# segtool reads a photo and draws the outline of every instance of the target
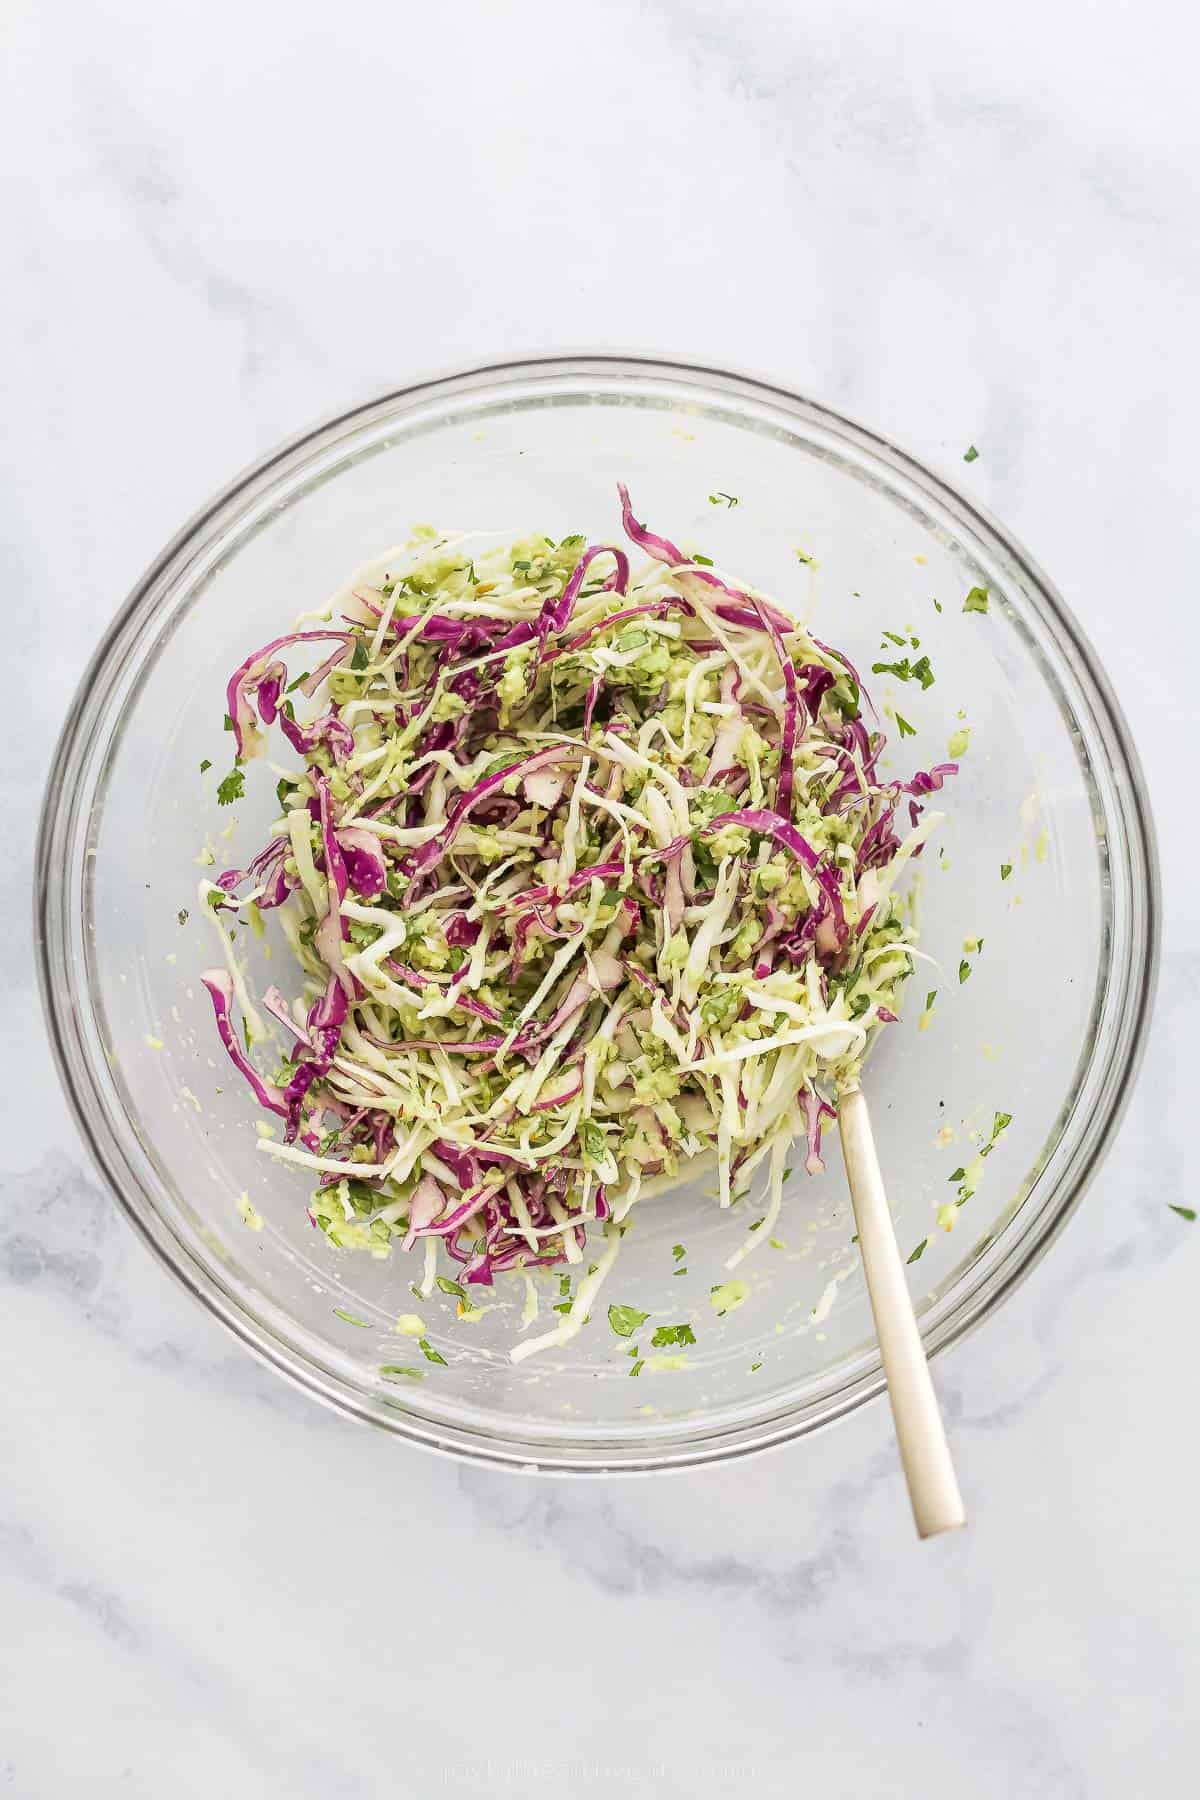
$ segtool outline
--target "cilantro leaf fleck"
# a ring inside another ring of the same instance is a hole
[[[657,1348],[672,1345],[694,1345],[697,1340],[690,1324],[685,1322],[671,1326],[663,1326],[656,1329],[652,1338],[652,1347]]]
[[[1194,1222],[1197,1217],[1197,1213],[1195,1209],[1175,1204],[1176,1203],[1168,1203],[1170,1209],[1188,1222]]]
[[[628,1338],[645,1322],[650,1315],[631,1306],[610,1305],[608,1309],[608,1318],[611,1329],[616,1335]]]
[[[969,592],[964,601],[962,609],[964,613],[978,613],[987,614],[989,606],[989,593],[986,588],[975,586]]]
[[[223,807],[243,797],[245,780],[244,771],[236,767],[219,784],[217,792],[218,804]]]
[[[901,681],[918,680],[923,690],[933,685],[935,679],[927,653],[914,661],[906,657],[891,663],[881,662],[872,665],[872,672],[878,674],[891,674]]]

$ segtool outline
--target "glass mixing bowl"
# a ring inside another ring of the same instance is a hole
[[[1137,758],[1107,682],[1071,615],[1033,563],[994,521],[888,442],[811,402],[740,376],[631,358],[583,356],[477,369],[410,387],[320,426],[264,459],[205,508],[163,553],[120,613],[85,677],[49,775],[36,891],[44,1003],[61,1073],[83,1133],[126,1215],[175,1276],[253,1350],[321,1400],[412,1440],[472,1458],[564,1471],[651,1469],[725,1458],[808,1432],[878,1394],[883,1382],[834,1132],[825,1176],[808,1179],[797,1156],[777,1234],[738,1269],[752,1288],[746,1303],[718,1319],[708,1297],[749,1218],[718,1210],[709,1175],[641,1206],[594,1319],[568,1349],[512,1365],[505,1352],[519,1324],[521,1284],[475,1324],[456,1321],[452,1296],[413,1300],[416,1259],[336,1251],[307,1222],[307,1180],[256,1151],[255,1102],[220,1051],[199,972],[220,954],[195,890],[206,845],[221,865],[244,862],[274,815],[274,777],[252,763],[240,805],[218,811],[214,783],[233,760],[221,723],[228,671],[415,522],[618,536],[617,478],[628,481],[639,516],[774,594],[863,668],[902,656],[881,633],[916,633],[937,677],[930,688],[876,674],[874,698],[902,712],[916,736],[891,735],[890,768],[903,773],[946,758],[949,740],[969,729],[961,773],[939,799],[947,821],[920,867],[923,963],[911,983],[903,1023],[884,1032],[864,1076],[904,1253],[926,1246],[909,1271],[928,1349],[937,1353],[997,1306],[1061,1228],[1108,1145],[1132,1081],[1154,984],[1159,910],[1151,823]],[[654,1369],[648,1332],[686,1319],[697,1336],[683,1368]],[[609,1301],[648,1311],[640,1373],[605,1319]],[[1012,1114],[965,1207],[944,1211],[1000,1114]],[[271,933],[251,950],[257,984],[286,974],[286,954]],[[395,1321],[416,1311],[445,1365],[428,1363]],[[987,588],[988,612],[963,611],[971,588]],[[246,1194],[265,1225],[248,1230],[237,1202]]]

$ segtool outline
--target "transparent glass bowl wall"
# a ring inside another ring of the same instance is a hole
[[[126,1214],[178,1276],[250,1346],[321,1398],[412,1438],[470,1456],[572,1470],[661,1467],[731,1455],[804,1432],[864,1401],[882,1385],[834,1133],[823,1178],[808,1180],[797,1155],[776,1237],[741,1266],[751,1297],[719,1320],[708,1295],[756,1212],[753,1199],[720,1213],[706,1178],[640,1208],[597,1315],[570,1348],[512,1367],[505,1352],[520,1319],[521,1285],[498,1287],[481,1322],[460,1325],[450,1296],[413,1300],[416,1260],[335,1253],[307,1221],[307,1180],[257,1150],[252,1098],[219,1050],[198,973],[220,955],[195,893],[205,846],[223,867],[250,856],[274,814],[274,776],[252,763],[240,805],[218,810],[214,785],[233,757],[221,721],[229,669],[330,594],[363,558],[405,537],[412,522],[618,538],[617,478],[628,481],[639,517],[772,592],[859,665],[928,653],[934,686],[868,675],[877,704],[897,709],[917,732],[901,740],[890,719],[889,774],[945,760],[952,735],[968,726],[971,746],[940,800],[948,818],[920,868],[923,964],[913,981],[902,1024],[885,1031],[865,1077],[904,1251],[929,1242],[910,1272],[929,1345],[942,1347],[1001,1300],[1061,1224],[1107,1143],[1130,1082],[1153,983],[1158,916],[1151,828],[1136,759],[1111,694],[1075,624],[1036,568],[993,522],[892,446],[820,407],[736,375],[599,356],[472,371],[397,393],[311,432],[243,476],[183,531],[141,583],[101,648],[72,711],[48,788],[38,878],[43,991],[61,1071],[82,1127]],[[604,1312],[612,1300],[652,1314],[636,1341],[647,1358],[654,1325],[691,1321],[697,1340],[682,1369],[631,1371],[630,1344],[610,1333]],[[956,1191],[948,1176],[986,1143],[997,1110],[1013,1118],[949,1233],[937,1213]],[[273,931],[249,949],[252,979],[288,982],[287,955]],[[394,1321],[417,1311],[446,1366],[430,1365]],[[884,630],[919,636],[921,650],[881,649]],[[961,610],[971,586],[989,589],[987,616]],[[236,1203],[246,1193],[266,1225],[248,1230]],[[931,1021],[917,1029],[926,992],[937,989]],[[418,1368],[422,1380],[380,1374],[395,1364]]]

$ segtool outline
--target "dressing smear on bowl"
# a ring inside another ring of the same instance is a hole
[[[361,569],[320,619],[252,651],[230,677],[226,704],[236,761],[217,791],[222,805],[240,798],[273,730],[293,752],[268,841],[248,865],[200,882],[225,958],[203,976],[223,1046],[273,1121],[256,1146],[308,1178],[310,1219],[337,1248],[417,1256],[417,1294],[450,1293],[469,1321],[498,1279],[561,1267],[564,1285],[553,1328],[514,1344],[514,1361],[568,1342],[586,1322],[635,1222],[638,1203],[711,1164],[722,1209],[762,1181],[766,1207],[714,1280],[713,1310],[722,1317],[747,1297],[737,1267],[772,1240],[792,1159],[820,1171],[822,1126],[880,1028],[895,1021],[915,957],[913,921],[896,882],[942,817],[923,808],[957,764],[884,780],[885,739],[855,668],[764,595],[640,525],[620,487],[624,544],[425,531]],[[229,936],[230,913],[256,928],[276,911],[294,962],[285,983],[251,995]],[[675,1366],[684,1337],[655,1334],[653,1366]],[[923,686],[928,659],[904,664]]]

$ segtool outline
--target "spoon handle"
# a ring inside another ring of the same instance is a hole
[[[864,1268],[888,1388],[900,1453],[918,1532],[921,1539],[964,1525],[964,1509],[889,1210],[865,1097],[859,1087],[841,1094],[838,1110],[839,1129]]]

